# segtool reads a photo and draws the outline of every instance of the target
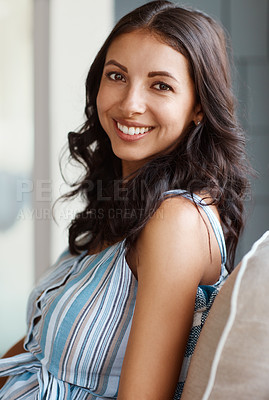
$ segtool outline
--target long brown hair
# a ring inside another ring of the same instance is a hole
[[[127,246],[132,245],[154,211],[159,207],[163,191],[179,188],[184,189],[191,193],[200,192],[207,193],[218,208],[224,230],[228,255],[227,268],[232,271],[237,242],[244,224],[243,215],[243,199],[248,186],[244,135],[235,115],[234,98],[231,88],[230,66],[227,54],[225,34],[220,25],[207,15],[199,11],[178,6],[168,1],[153,1],[138,8],[123,17],[116,25],[100,50],[90,68],[86,82],[86,121],[79,132],[70,132],[68,137],[71,157],[85,166],[85,176],[73,185],[73,189],[66,197],[70,197],[80,194],[86,201],[85,209],[76,215],[69,228],[69,246],[72,254],[107,243],[114,243],[125,237]],[[161,40],[184,55],[189,63],[190,73],[195,85],[197,100],[202,106],[204,117],[199,127],[192,124],[174,149],[167,154],[160,154],[146,164],[127,182],[121,182],[121,162],[113,153],[108,137],[101,126],[97,113],[96,101],[107,51],[113,40],[121,34],[131,32],[138,29],[144,29],[156,35]]]

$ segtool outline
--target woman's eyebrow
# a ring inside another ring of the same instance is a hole
[[[153,71],[148,73],[148,77],[163,76],[169,77],[176,81],[177,82],[178,82],[176,78],[170,73],[166,71]]]
[[[176,78],[170,73],[167,71],[153,71],[148,73],[148,77],[163,76],[169,77],[177,82],[178,82]],[[128,71],[127,67],[124,66],[115,60],[113,58],[105,63],[105,66],[111,65],[115,65],[116,66],[125,72],[128,73]]]
[[[128,73],[128,69],[124,66],[113,59],[110,60],[105,63],[105,66],[110,65],[114,65],[118,67],[125,72]]]

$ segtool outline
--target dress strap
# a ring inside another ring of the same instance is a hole
[[[226,270],[224,266],[227,258],[225,241],[223,231],[220,223],[218,219],[212,210],[203,199],[199,196],[195,194],[191,195],[190,193],[185,190],[179,189],[170,190],[163,193],[163,197],[169,195],[174,196],[181,195],[181,196],[190,200],[203,209],[207,216],[214,232],[220,249],[222,269],[221,274],[222,276]]]

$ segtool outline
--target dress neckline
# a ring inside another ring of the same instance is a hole
[[[112,253],[114,249],[119,251],[118,255],[123,257],[123,259],[124,263],[130,272],[134,279],[138,282],[138,280],[128,263],[126,257],[126,247],[125,249],[126,238],[124,238],[124,239],[120,241],[108,246],[99,252],[96,252],[92,254],[88,254],[88,250],[86,250],[79,255],[79,261],[90,259],[97,256],[103,257],[106,252],[110,250]]]

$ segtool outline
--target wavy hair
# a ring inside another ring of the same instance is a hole
[[[136,9],[120,19],[108,37],[91,65],[86,81],[86,103],[85,107],[86,121],[78,132],[70,132],[68,136],[70,157],[85,166],[85,175],[72,185],[72,190],[65,196],[68,198],[80,194],[85,202],[85,209],[78,213],[69,226],[69,250],[74,254],[106,244],[112,244],[126,237],[126,248],[130,248],[149,219],[159,206],[164,191],[180,188],[192,193],[204,193],[218,209],[224,231],[228,256],[227,267],[230,272],[233,268],[234,258],[240,233],[244,225],[244,196],[249,186],[247,177],[248,167],[245,154],[245,137],[235,115],[235,102],[231,87],[230,67],[228,58],[225,33],[219,24],[206,14],[196,10],[180,7],[168,1],[153,1]],[[157,155],[127,180],[123,181],[121,173],[121,160],[114,155],[109,138],[101,126],[97,112],[96,101],[107,52],[109,47],[115,38],[124,33],[128,33],[142,29],[156,35],[160,40],[185,56],[188,60],[190,73],[196,89],[197,102],[201,104],[204,116],[199,127],[192,123],[173,149],[167,153]]]

